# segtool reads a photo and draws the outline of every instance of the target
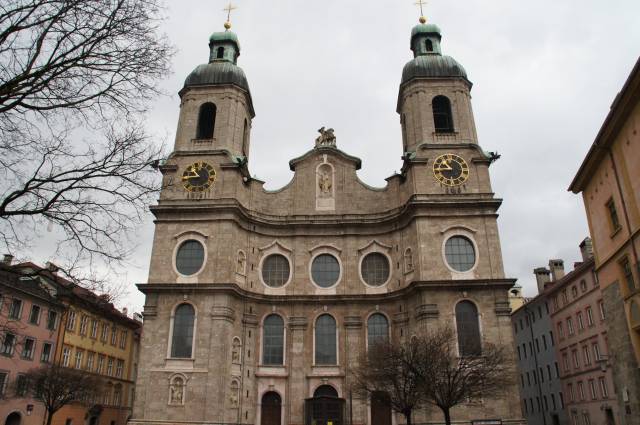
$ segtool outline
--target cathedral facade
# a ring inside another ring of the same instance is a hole
[[[157,220],[148,282],[138,286],[146,296],[137,388],[131,425],[179,423],[201,424],[228,423],[271,425],[399,424],[404,421],[381,402],[358,398],[350,392],[351,371],[369,345],[385,337],[400,343],[433,328],[448,325],[457,330],[460,354],[487,343],[512,345],[509,292],[516,280],[504,277],[496,214],[501,202],[492,191],[488,168],[496,158],[479,147],[469,94],[472,86],[462,65],[441,52],[441,30],[433,24],[421,23],[412,29],[410,45],[414,58],[404,66],[397,105],[401,126],[397,150],[403,161],[402,173],[389,177],[385,188],[371,188],[358,179],[361,160],[339,149],[333,130],[323,128],[307,153],[288,162],[294,178],[283,188],[271,192],[249,174],[250,135],[254,110],[246,76],[237,63],[241,48],[236,34],[228,30],[211,35],[209,62],[194,69],[180,92],[181,106],[174,151],[160,167],[164,184],[158,204],[151,208]],[[523,424],[516,381],[499,399],[476,400],[453,409],[454,421]],[[415,423],[441,422],[441,412],[432,409],[415,412]]]

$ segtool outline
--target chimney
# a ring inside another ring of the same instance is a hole
[[[122,314],[128,317],[128,308],[124,307],[123,309],[122,307]]]
[[[55,264],[49,261],[47,263],[46,261],[46,266],[47,270],[51,272],[51,273],[55,273],[59,271],[60,268]]]
[[[546,285],[550,283],[550,271],[543,267],[538,268],[534,269],[534,275],[535,273],[538,289],[538,293],[542,293],[545,289]]]
[[[583,261],[584,262],[585,262],[593,258],[593,248],[592,241],[590,237],[586,237],[579,245]]]
[[[4,254],[3,261],[2,259],[2,264],[5,265],[9,266],[12,264],[14,257],[13,255],[9,254]]]
[[[549,260],[549,267],[552,277],[552,279],[554,282],[559,280],[563,278],[565,274],[564,269],[564,264],[563,260],[559,259],[551,259],[553,260]]]

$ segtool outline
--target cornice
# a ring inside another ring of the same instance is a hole
[[[417,291],[444,290],[450,290],[454,291],[492,288],[506,291],[515,285],[516,279],[508,279],[444,280],[415,281],[403,288],[388,293],[372,294],[361,293],[320,295],[312,294],[271,295],[255,293],[242,288],[234,283],[206,283],[190,284],[168,283],[153,283],[137,284],[138,289],[145,294],[154,293],[198,292],[203,293],[223,293],[255,302],[260,302],[274,304],[287,304],[293,302],[308,304],[317,304],[319,299],[326,303],[342,304],[356,304],[369,303],[377,301],[384,302],[399,300]]]

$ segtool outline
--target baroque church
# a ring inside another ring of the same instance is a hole
[[[131,425],[225,423],[267,425],[395,425],[405,422],[382,401],[362,399],[350,392],[351,371],[368,346],[384,338],[399,343],[444,324],[456,330],[459,355],[475,354],[487,343],[512,345],[509,292],[516,280],[505,278],[496,218],[501,202],[492,191],[489,168],[497,157],[480,149],[471,106],[471,84],[462,65],[442,53],[440,29],[422,18],[409,35],[413,58],[404,66],[397,103],[401,127],[397,148],[403,162],[401,173],[389,177],[385,188],[372,188],[357,178],[362,161],[340,149],[332,129],[324,129],[305,154],[289,161],[294,176],[289,184],[270,192],[249,171],[251,128],[255,113],[248,81],[238,62],[241,44],[227,21],[224,31],[210,35],[208,63],[195,67],[179,93],[181,101],[174,150],[160,167],[164,184],[158,204],[151,207],[156,223],[148,282],[138,286],[146,296],[137,388]],[[516,381],[501,398],[477,400],[456,407],[451,414],[458,424],[523,424]],[[441,412],[430,409],[414,413],[414,423],[441,422]]]

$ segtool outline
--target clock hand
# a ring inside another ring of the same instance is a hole
[[[447,160],[443,160],[441,164],[440,165],[439,170],[442,171],[451,171],[452,169],[450,165],[449,165]]]
[[[190,174],[183,175],[182,179],[183,181],[192,179],[193,178],[198,178],[200,177],[198,173],[194,171],[189,171],[192,173]]]

